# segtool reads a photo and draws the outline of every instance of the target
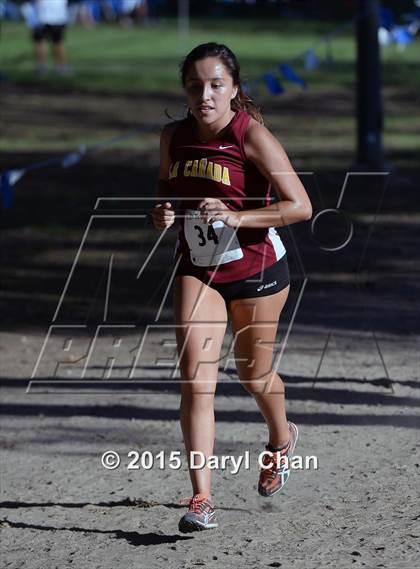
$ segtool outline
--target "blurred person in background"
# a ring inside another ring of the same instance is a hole
[[[68,0],[35,0],[34,5],[37,21],[33,31],[33,38],[35,46],[35,56],[38,74],[45,74],[47,70],[47,40],[52,44],[52,51],[56,72],[61,75],[69,75],[71,71],[67,63],[66,53],[64,45],[64,36],[68,18]]]
[[[82,0],[77,7],[77,18],[84,28],[89,29],[93,28],[101,21],[102,17],[102,5],[100,0]]]
[[[147,0],[121,0],[120,13],[121,13],[120,20],[120,24],[124,27],[128,27],[136,23],[144,23],[147,21],[148,13],[148,4]]]

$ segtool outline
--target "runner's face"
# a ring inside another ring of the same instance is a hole
[[[188,105],[193,115],[199,123],[209,125],[229,114],[231,108],[230,104],[232,99],[236,96],[237,91],[237,87],[233,85],[233,80],[226,68],[219,58],[215,57],[208,57],[191,64],[186,75],[185,86]]]

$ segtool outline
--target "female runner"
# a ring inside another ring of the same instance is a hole
[[[297,427],[286,419],[283,382],[272,367],[273,349],[280,315],[289,293],[289,274],[285,247],[274,228],[310,219],[312,214],[311,203],[284,150],[275,137],[263,126],[261,116],[250,98],[242,92],[238,62],[232,51],[223,44],[207,43],[198,46],[187,55],[180,69],[188,106],[188,118],[165,125],[161,137],[161,160],[159,174],[158,197],[172,195],[181,201],[181,225],[177,243],[174,288],[174,304],[181,382],[180,421],[187,453],[193,496],[188,499],[189,509],[179,522],[179,531],[187,532],[218,527],[211,494],[211,470],[206,465],[201,469],[191,469],[191,451],[200,451],[204,457],[212,456],[214,443],[214,400],[221,349],[229,316],[234,336],[234,352],[238,376],[245,389],[253,395],[268,427],[267,450],[259,476],[258,491],[262,496],[271,496],[283,487],[289,476],[286,457],[291,458],[298,435]],[[151,215],[157,230],[166,230],[174,223],[175,215],[172,202],[156,204]],[[270,188],[274,189],[280,201],[270,205]]]

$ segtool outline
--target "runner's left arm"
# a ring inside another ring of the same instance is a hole
[[[237,212],[239,226],[253,228],[276,227],[293,224],[300,221],[309,220],[312,216],[312,206],[305,188],[294,170],[286,153],[279,141],[268,129],[256,121],[252,119],[245,135],[244,147],[247,158],[254,163],[259,170],[269,182],[281,201],[265,207]]]

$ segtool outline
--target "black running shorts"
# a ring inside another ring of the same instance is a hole
[[[54,25],[46,24],[35,27],[33,31],[33,40],[37,42],[38,41],[42,41],[48,39],[54,44],[60,43],[63,39],[66,26],[64,25]]]
[[[255,298],[272,295],[282,290],[290,284],[290,277],[286,253],[282,258],[272,265],[261,272],[248,277],[242,280],[225,283],[217,283],[209,282],[205,272],[196,266],[193,270],[183,269],[179,265],[175,276],[186,275],[194,276],[210,287],[218,291],[224,299],[227,305],[232,300],[236,299]]]

